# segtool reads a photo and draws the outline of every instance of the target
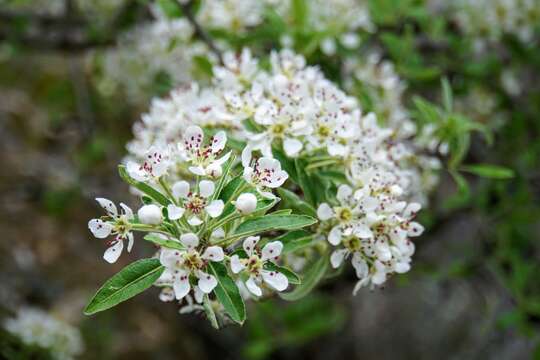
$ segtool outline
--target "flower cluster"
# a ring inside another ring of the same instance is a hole
[[[405,134],[397,137],[395,129],[380,126],[375,113],[364,113],[359,103],[325,78],[318,68],[306,65],[306,60],[288,49],[270,54],[270,68],[265,70],[246,48],[240,54],[226,53],[223,66],[214,66],[212,86],[201,88],[195,85],[174,90],[167,99],[154,99],[151,109],[134,128],[135,138],[128,146],[129,154],[122,169],[124,177],[145,202],[136,215],[124,204],[120,213],[111,201],[97,198],[108,216],[89,221],[89,229],[99,238],[114,236],[104,257],[109,263],[117,260],[127,239],[129,252],[133,242],[132,231],[148,232],[144,238],[160,247],[155,257],[163,271],[153,284],[162,288],[160,298],[165,301],[175,300],[185,303],[180,312],[205,311],[208,317],[242,322],[243,300],[260,297],[287,290],[291,284],[301,286],[299,277],[282,263],[289,264],[300,271],[327,254],[333,267],[339,266],[350,255],[359,279],[355,292],[364,285],[382,285],[391,274],[408,272],[414,248],[411,238],[420,235],[424,229],[413,220],[421,206],[412,200],[421,192],[419,171],[409,163],[414,150]],[[336,248],[330,257],[328,246],[320,246],[323,237]],[[311,251],[295,253],[300,248]]]
[[[49,351],[52,358],[58,360],[69,360],[82,353],[84,349],[84,345],[81,334],[78,329],[68,324],[37,308],[20,308],[15,318],[10,318],[5,321],[4,327],[7,331],[21,339],[23,343],[34,346],[38,346]]]
[[[462,0],[456,3],[456,17],[460,26],[466,33],[477,37],[479,47],[484,47],[486,41],[490,42],[499,41],[503,35],[508,34],[515,36],[523,42],[527,43],[531,41],[538,29],[538,25],[540,21],[540,3],[536,0]]]

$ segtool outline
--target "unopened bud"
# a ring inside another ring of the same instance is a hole
[[[140,208],[138,212],[139,221],[144,224],[153,225],[159,225],[162,221],[162,212],[160,208],[153,204],[145,205]]]
[[[239,196],[238,197],[235,204],[236,209],[242,214],[245,215],[252,213],[256,209],[257,205],[257,199],[255,195],[251,193],[244,193]]]

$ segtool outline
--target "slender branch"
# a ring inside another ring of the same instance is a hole
[[[181,0],[177,1],[181,8],[184,15],[193,27],[197,38],[205,43],[218,59],[221,65],[223,63],[221,51],[217,47],[210,36],[207,33],[198,22],[195,17],[192,10],[193,5],[193,1],[189,1],[185,3]]]

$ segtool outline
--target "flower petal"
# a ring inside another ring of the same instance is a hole
[[[185,150],[189,152],[194,153],[201,147],[204,134],[202,129],[198,126],[190,126],[185,130],[183,138]]]
[[[173,284],[173,287],[176,299],[179,300],[185,297],[189,292],[191,287],[189,281],[189,273],[186,271],[178,271],[180,272],[176,274],[176,278]]]
[[[215,186],[214,182],[207,180],[202,180],[199,185],[199,193],[202,197],[207,198],[211,196],[214,192],[215,188]]]
[[[261,274],[263,278],[263,280],[273,288],[278,291],[282,291],[286,289],[287,288],[289,283],[287,277],[283,274],[279,272],[263,270]]]
[[[134,242],[134,238],[133,233],[129,232],[130,233],[127,233],[128,244],[127,249],[128,252],[131,252]]]
[[[88,226],[89,229],[96,238],[104,238],[108,237],[111,233],[113,229],[113,225],[107,222],[105,222],[100,219],[93,219],[89,221]]]
[[[368,265],[359,252],[355,252],[351,261],[352,266],[355,268],[357,277],[360,279],[363,279],[367,277],[369,273]]]
[[[328,220],[334,216],[334,213],[331,207],[326,203],[321,203],[323,204],[320,204],[317,210],[317,214],[318,218],[322,221],[324,221]]]
[[[190,188],[190,184],[186,181],[178,181],[172,186],[172,190],[173,194],[176,198],[182,198],[184,199],[188,197],[188,195]]]
[[[262,296],[262,292],[261,288],[257,285],[253,276],[250,276],[246,283],[245,283],[247,288],[253,295],[258,296]]]
[[[222,248],[218,246],[209,246],[204,252],[202,256],[203,259],[218,262],[223,260],[224,258],[224,253]]]
[[[96,198],[96,200],[102,208],[106,211],[109,216],[113,217],[117,217],[118,213],[116,205],[111,201],[107,199],[103,198]]]
[[[283,244],[279,241],[274,241],[266,244],[262,250],[262,255],[261,259],[264,263],[264,261],[277,258],[281,253],[283,248]]]
[[[243,243],[243,247],[249,257],[250,256],[252,255],[256,245],[260,239],[260,237],[258,236],[250,236],[245,239]]]
[[[134,215],[132,210],[130,207],[123,203],[119,203],[120,207],[123,209],[125,217],[129,220],[133,220],[134,219]]]
[[[335,246],[337,246],[341,241],[342,235],[342,231],[339,225],[337,225],[332,228],[328,236],[328,239],[329,243]]]
[[[348,256],[349,250],[347,249],[337,249],[331,254],[330,261],[333,268],[338,268],[342,263],[347,254]]]
[[[193,233],[187,233],[180,236],[180,241],[190,250],[195,248],[199,243],[199,239],[197,235]]]
[[[180,219],[183,215],[185,211],[185,209],[181,207],[171,204],[170,203],[167,207],[168,216],[170,220],[175,220]]]
[[[352,188],[350,186],[343,184],[339,186],[337,194],[337,199],[342,203],[347,203],[349,200],[353,192]]]
[[[205,176],[206,174],[206,173],[205,169],[201,166],[190,166],[188,169],[194,174],[200,176]]]
[[[223,211],[224,207],[224,202],[221,200],[213,200],[210,204],[206,206],[205,210],[208,214],[210,217],[215,218],[221,215]]]
[[[188,218],[188,224],[192,226],[198,226],[202,224],[203,222],[200,218],[196,216],[192,216],[189,220]]]
[[[214,135],[211,139],[210,147],[213,154],[214,154],[218,153],[224,149],[227,141],[227,137],[225,132],[224,131],[220,131]]]
[[[103,258],[109,263],[113,263],[117,261],[121,254],[123,249],[123,242],[122,240],[118,240],[110,247],[105,251]]]
[[[206,293],[207,294],[211,292],[217,285],[217,280],[214,276],[209,274],[202,271],[199,271],[197,275],[198,275],[199,281],[198,280],[198,285],[202,292]]]
[[[160,254],[160,260],[161,264],[167,268],[175,268],[179,262],[181,254],[179,250],[174,249],[162,248]]]
[[[230,266],[233,273],[236,274],[240,272],[246,267],[240,259],[238,255],[234,254],[230,259]]]
[[[283,142],[283,148],[287,156],[292,157],[296,157],[300,151],[301,151],[303,146],[302,142],[297,139],[287,138],[285,138]]]

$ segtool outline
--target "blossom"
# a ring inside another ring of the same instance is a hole
[[[152,146],[146,153],[144,157],[145,161],[141,164],[138,164],[132,161],[128,162],[126,169],[129,175],[134,179],[140,181],[151,181],[166,174],[171,164],[171,160],[169,157],[169,153],[168,149],[156,146]]]
[[[142,224],[157,225],[163,221],[161,208],[154,204],[148,204],[150,205],[145,205],[140,208],[137,213],[139,220]]]
[[[281,186],[287,180],[288,176],[287,172],[281,169],[281,165],[279,161],[275,159],[263,157],[256,160],[253,167],[244,167],[243,178],[249,183],[256,187],[257,191],[265,198],[272,199],[276,197],[271,192],[267,191],[268,188],[273,189]]]
[[[279,241],[275,241],[267,243],[260,252],[256,247],[260,239],[260,236],[250,236],[243,241],[243,248],[247,255],[247,258],[241,258],[236,254],[230,257],[230,264],[232,272],[237,274],[243,271],[249,274],[249,279],[244,283],[251,293],[257,296],[262,296],[262,290],[259,285],[263,282],[267,284],[272,288],[278,291],[284,291],[288,286],[288,280],[285,275],[278,271],[268,267],[268,265],[272,265],[279,256],[283,248],[283,244]]]
[[[224,259],[223,249],[218,246],[212,246],[208,247],[201,252],[197,248],[199,244],[199,239],[197,235],[193,233],[187,233],[180,236],[180,240],[187,250],[181,250],[162,248],[160,255],[160,262],[166,268],[161,277],[166,279],[170,279],[177,300],[184,298],[189,292],[191,288],[189,277],[194,275],[198,280],[197,286],[203,293],[208,294],[217,286],[217,279],[212,275],[205,272],[205,270],[209,261],[219,262]]]
[[[219,199],[213,200],[209,200],[215,191],[215,183],[209,180],[202,180],[199,184],[199,193],[190,191],[190,184],[186,181],[180,181],[175,183],[172,188],[173,195],[182,202],[181,206],[169,205],[169,218],[173,220],[182,217],[186,212],[188,217],[188,223],[193,226],[197,226],[203,223],[203,219],[200,218],[206,214],[212,218],[216,218],[223,212],[224,206],[223,201]]]
[[[225,163],[229,158],[231,154],[230,152],[217,160],[218,155],[222,152],[225,147],[227,139],[226,135],[224,131],[220,131],[211,137],[207,145],[203,145],[204,136],[203,131],[199,126],[190,126],[185,131],[183,139],[183,143],[179,143],[179,150],[184,160],[190,163],[189,169],[193,174],[201,176],[214,176],[214,172],[221,174],[221,165]]]
[[[134,242],[134,238],[131,229],[131,222],[135,219],[132,211],[125,203],[120,203],[123,212],[119,213],[115,204],[110,200],[103,198],[95,198],[99,204],[107,213],[106,219],[93,219],[89,221],[88,226],[90,230],[96,238],[102,239],[115,234],[114,240],[110,241],[108,249],[105,252],[103,257],[107,262],[112,263],[116,262],[123,250],[124,246],[124,240],[128,239],[127,251],[130,252]]]
[[[257,199],[255,195],[251,193],[241,193],[243,194],[239,195],[234,205],[235,205],[236,209],[243,215],[246,215],[251,213],[256,210],[257,204]]]

